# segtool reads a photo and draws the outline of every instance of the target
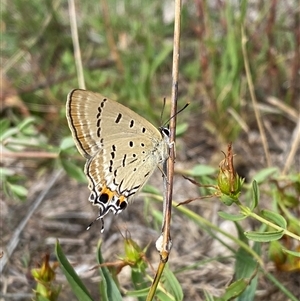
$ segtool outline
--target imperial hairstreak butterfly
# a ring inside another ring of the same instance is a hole
[[[77,148],[81,155],[87,159],[84,170],[89,182],[90,195],[89,201],[100,208],[99,215],[96,220],[101,219],[102,223],[101,233],[104,231],[103,217],[110,211],[117,214],[123,211],[127,206],[130,199],[143,187],[157,166],[164,163],[169,155],[169,149],[172,145],[169,140],[169,128],[162,127],[158,129],[145,119],[123,105],[96,93],[84,90],[76,89],[69,93],[66,105],[66,116]]]

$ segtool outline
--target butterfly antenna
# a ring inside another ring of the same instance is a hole
[[[172,116],[164,123],[164,126],[170,122],[170,120],[176,116],[184,110],[189,106],[190,102],[189,102],[185,104],[185,106],[178,111]]]
[[[160,122],[160,124],[162,124],[163,114],[165,109],[166,103],[166,97],[164,97],[163,102],[163,107],[161,111]]]

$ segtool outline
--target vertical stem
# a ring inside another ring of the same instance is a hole
[[[179,52],[180,46],[180,27],[181,5],[181,0],[175,0],[175,9],[174,32],[173,60],[172,69],[172,93],[170,118],[170,142],[173,144],[170,150],[170,156],[167,162],[167,179],[165,179],[165,187],[163,220],[162,233],[156,243],[156,247],[160,254],[160,262],[146,300],[149,301],[153,300],[156,290],[166,264],[168,260],[171,247],[170,224],[171,220],[172,204],[173,180],[175,156],[175,142],[176,120],[178,89]]]
[[[260,112],[258,106],[256,96],[254,90],[254,86],[250,69],[249,61],[246,49],[246,43],[247,41],[243,26],[242,26],[242,49],[243,55],[246,74],[251,98],[254,112],[257,123],[261,137],[263,147],[266,159],[267,165],[269,167],[272,165],[268,147],[268,144],[263,124]]]
[[[68,1],[69,5],[69,10],[70,22],[71,32],[74,50],[74,55],[77,72],[78,82],[79,86],[82,90],[86,88],[84,79],[82,62],[81,53],[79,42],[77,26],[76,13],[74,0],[70,0]]]
[[[178,93],[178,86],[179,64],[180,38],[180,28],[181,4],[181,0],[177,0],[175,3],[175,10],[174,33],[173,58],[172,71],[172,91],[170,119],[170,142],[173,143],[173,147],[170,150],[170,156],[167,163],[167,176],[168,180],[166,194],[166,198],[164,222],[162,230],[163,234],[163,238],[161,254],[161,261],[167,261],[169,255],[171,244],[170,229],[172,206],[173,180],[174,171],[175,155],[175,144],[176,122],[177,103]]]

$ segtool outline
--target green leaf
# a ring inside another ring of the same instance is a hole
[[[155,195],[159,195],[162,193],[157,188],[149,184],[147,184],[143,187],[142,191],[146,193],[150,193]]]
[[[19,131],[17,128],[13,127],[8,129],[4,132],[1,132],[0,141],[2,141],[10,137],[11,137],[16,134],[20,132]]]
[[[259,198],[259,188],[257,184],[256,180],[253,180],[252,184],[253,200],[253,201],[250,206],[251,211],[252,211],[257,207]]]
[[[236,199],[234,199],[228,195],[227,195],[223,193],[222,192],[220,199],[224,205],[225,204],[227,206],[231,206],[233,202],[234,204],[235,200]]]
[[[220,211],[219,213],[218,211],[218,215],[224,219],[234,221],[239,221],[245,219],[247,216],[240,214],[232,214],[225,212]]]
[[[55,249],[56,255],[57,258],[60,264],[62,271],[66,277],[69,284],[70,284],[72,291],[76,296],[78,300],[83,301],[93,301],[93,299],[77,274],[73,268],[68,261],[62,250],[60,245],[58,241],[57,241]]]
[[[206,301],[215,301],[214,297],[210,293],[205,290],[203,290],[203,291],[205,298]]]
[[[78,166],[74,163],[61,157],[61,163],[64,169],[67,173],[70,176],[76,179],[78,182],[83,183],[87,183],[87,180],[82,168]]]
[[[68,136],[68,137],[63,138],[60,144],[60,148],[61,150],[65,150],[70,148],[75,147],[74,141],[72,136]]]
[[[3,167],[0,167],[0,172],[1,180],[3,180],[3,177],[9,176],[13,176],[14,175],[14,171],[11,169]]]
[[[283,229],[282,231],[265,232],[261,233],[262,232],[257,232],[253,231],[245,232],[245,236],[249,239],[260,242],[268,242],[280,239],[284,234],[284,233]]]
[[[267,168],[259,171],[253,178],[255,179],[258,184],[259,182],[259,184],[263,182],[270,176],[274,176],[278,172],[278,168],[276,167],[270,167],[272,168]]]
[[[36,294],[36,298],[35,301],[53,301],[51,300],[50,299],[43,296],[39,294]],[[34,300],[33,298],[32,300]]]
[[[236,255],[235,272],[235,279],[243,279],[248,281],[248,284],[246,288],[241,294],[238,298],[239,301],[249,301],[254,300],[258,280],[257,271],[258,266],[257,262],[245,249],[241,248],[240,247]]]
[[[165,301],[174,301],[176,300],[170,293],[169,295],[159,289],[158,289],[155,294],[156,300]],[[138,297],[142,298],[147,296],[149,291],[149,288],[139,290],[131,291],[126,292],[126,296]]]
[[[25,134],[32,134],[33,127],[32,130],[29,130],[29,132],[27,132],[29,126],[30,126],[35,122],[35,118],[31,117],[28,117],[19,124],[18,123],[18,127],[19,131]]]
[[[103,266],[98,269],[102,278],[102,280],[100,284],[101,300],[104,301],[122,301],[122,297],[119,290],[110,273],[107,267]],[[103,264],[104,262],[101,251],[101,241],[99,241],[97,249],[97,260],[99,264]]]
[[[25,199],[28,193],[28,190],[24,187],[16,184],[8,183],[7,182],[8,186],[8,187],[12,194],[13,194],[19,198],[21,199]]]
[[[128,291],[126,292],[126,296],[139,297],[146,297],[148,295],[149,289],[150,288],[145,288],[143,289],[131,291]]]
[[[224,301],[231,300],[237,297],[243,293],[247,287],[249,283],[246,279],[239,279],[231,284],[229,287],[227,287],[225,292],[223,296],[221,297],[214,298],[215,301]]]
[[[176,301],[180,301],[183,300],[183,293],[182,288],[180,284],[175,276],[169,268],[169,266],[167,265],[164,270],[164,278],[163,285],[170,294],[174,297]]]
[[[282,248],[284,249],[282,249],[283,251],[284,252],[291,255],[296,257],[300,257],[300,252],[293,251]]]
[[[187,130],[189,125],[187,124],[189,123],[181,123],[177,125],[176,128],[176,137],[177,137],[184,134]]]
[[[162,291],[158,290],[156,293],[157,300],[162,301],[175,301],[175,300],[172,296],[168,295]]]
[[[261,213],[262,217],[263,217],[268,220],[274,223],[284,229],[286,229],[287,225],[287,223],[283,216],[280,215],[280,214],[267,210],[262,210]]]
[[[10,123],[11,122],[7,119],[2,119],[0,122],[0,139],[1,141],[2,133],[3,133],[7,130],[8,130]]]
[[[216,169],[213,167],[206,165],[195,165],[192,170],[187,174],[190,176],[198,176],[211,175],[216,173]]]
[[[246,236],[245,236],[243,227],[238,222],[234,221],[234,223],[236,227],[238,233],[238,237],[240,241],[244,242],[248,247],[249,245],[249,241]]]
[[[154,75],[157,69],[169,56],[169,55],[173,49],[173,46],[171,45],[166,45],[155,57],[154,61],[152,63],[149,71],[147,71],[148,73],[149,78],[152,78]]]

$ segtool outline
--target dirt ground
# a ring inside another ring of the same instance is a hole
[[[19,236],[16,249],[10,257],[1,276],[1,300],[31,300],[34,283],[30,275],[30,269],[36,267],[47,252],[54,261],[54,244],[58,238],[63,250],[94,298],[98,300],[98,284],[100,280],[97,270],[90,270],[96,263],[96,247],[100,238],[103,242],[102,251],[106,262],[114,261],[118,255],[124,254],[124,236],[128,233],[142,248],[150,243],[146,256],[155,268],[159,261],[159,256],[155,248],[155,242],[160,234],[160,229],[149,213],[145,221],[145,209],[162,211],[162,204],[154,201],[147,202],[147,207],[143,200],[143,193],[139,194],[128,208],[118,216],[108,215],[105,219],[105,232],[101,235],[99,222],[95,223],[90,230],[86,231],[87,226],[96,216],[99,210],[88,202],[89,191],[86,185],[77,183],[66,176],[63,172],[32,216]],[[204,301],[203,289],[217,296],[221,295],[234,276],[234,258],[219,260],[209,260],[219,256],[231,256],[230,252],[205,232],[181,214],[178,210],[174,209],[172,219],[172,234],[173,246],[169,261],[170,269],[174,271],[199,261],[207,261],[197,268],[178,273],[177,277],[184,291],[184,300]],[[54,174],[48,173],[41,175],[33,169],[37,166],[30,160],[18,160],[8,163],[22,168],[30,180],[30,192],[27,201],[23,203],[7,199],[3,196],[1,202],[1,248],[4,253],[18,226],[40,193],[45,190]],[[201,127],[196,118],[191,120],[189,129],[185,135],[177,141],[177,170],[192,168],[195,164],[209,164],[216,167],[223,158],[221,150],[226,151],[226,144],[218,145],[208,132]],[[243,133],[233,146],[236,157],[236,168],[240,175],[246,177],[246,181],[250,181],[254,173],[265,166],[262,146],[258,131],[254,129],[247,135]],[[197,201],[186,206],[231,234],[236,232],[233,223],[222,220],[216,213],[220,210],[236,210],[231,207],[224,207],[217,198]],[[287,127],[273,125],[272,135],[267,134],[273,165],[282,168],[291,137],[291,130]],[[278,272],[270,261],[265,268],[300,299],[300,273]],[[257,293],[255,300],[267,300],[280,301],[288,299],[267,278],[260,275]],[[176,174],[174,182],[174,200],[181,201],[199,195],[197,187],[185,180],[180,174]],[[56,281],[64,285],[59,300],[75,300],[61,271],[57,269]],[[125,268],[119,276],[120,285],[125,289],[132,290],[129,269]],[[162,190],[162,180],[161,175],[158,170],[151,179],[150,184]],[[250,230],[259,224],[247,219],[244,225],[245,229]],[[271,199],[261,199],[260,207],[266,207]],[[264,245],[264,258],[267,263],[267,245]],[[124,297],[127,301],[136,299]]]

